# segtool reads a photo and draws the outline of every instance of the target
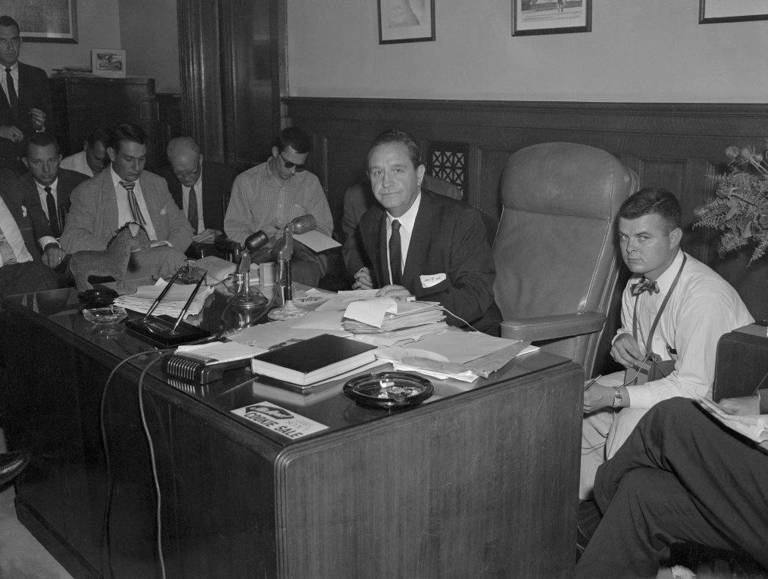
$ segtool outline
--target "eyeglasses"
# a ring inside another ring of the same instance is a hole
[[[296,172],[303,172],[306,168],[306,164],[301,164],[295,163],[286,159],[281,152],[280,157],[286,169],[296,168],[295,169]]]

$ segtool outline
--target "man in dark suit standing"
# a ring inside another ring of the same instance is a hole
[[[60,237],[64,227],[66,215],[69,209],[71,192],[78,185],[87,179],[86,175],[60,168],[61,156],[58,143],[55,138],[46,133],[38,133],[29,138],[22,160],[29,171],[19,178],[22,196],[25,200],[30,196],[37,196],[46,218],[52,234],[56,238]]]
[[[478,330],[497,335],[499,331],[500,313],[495,303],[492,288],[495,270],[485,227],[479,212],[463,203],[420,190],[426,169],[420,160],[420,149],[413,139],[404,132],[392,130],[378,135],[368,154],[368,171],[377,205],[368,210],[360,220],[359,231],[370,266],[361,268],[355,273],[355,287],[365,289],[381,287],[379,294],[403,299],[412,295],[421,300],[438,301],[449,313],[448,322],[460,326],[469,323]]]
[[[225,166],[205,161],[198,145],[191,137],[182,136],[172,139],[167,146],[167,156],[170,166],[160,170],[159,174],[166,179],[171,196],[190,222],[195,234],[200,234],[210,229],[214,235],[223,232],[224,210],[224,199],[230,192],[234,178],[234,172]]]
[[[51,102],[47,75],[43,70],[18,61],[21,44],[19,24],[12,18],[4,14],[0,19],[0,81],[2,92],[0,96],[0,166],[18,169],[18,160],[21,142],[36,132],[45,131],[46,125],[51,126]]]

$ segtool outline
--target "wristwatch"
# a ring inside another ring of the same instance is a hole
[[[613,409],[618,409],[622,408],[623,402],[623,396],[621,391],[621,387],[617,386],[614,389],[614,395],[612,405]]]

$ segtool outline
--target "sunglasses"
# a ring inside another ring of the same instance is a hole
[[[296,172],[303,172],[306,168],[306,164],[298,164],[288,160],[284,158],[281,152],[280,157],[286,169],[296,168],[295,169]]]

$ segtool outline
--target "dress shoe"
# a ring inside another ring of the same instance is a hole
[[[3,486],[13,480],[16,476],[22,472],[27,465],[30,459],[30,453],[19,451],[0,454],[0,486]]]

